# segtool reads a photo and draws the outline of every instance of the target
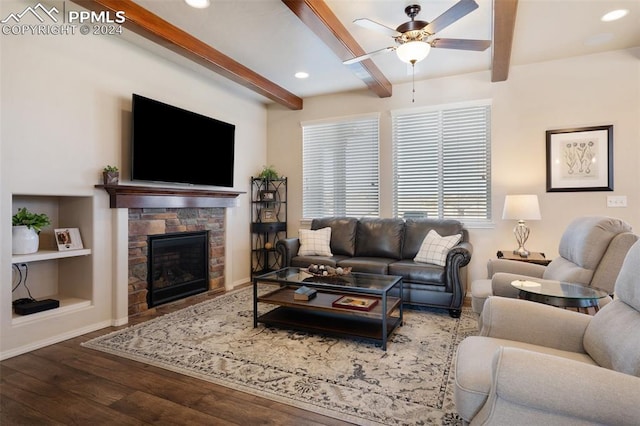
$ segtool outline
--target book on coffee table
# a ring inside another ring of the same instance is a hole
[[[335,307],[351,309],[357,310],[368,311],[378,304],[378,299],[376,298],[359,297],[351,296],[346,295],[341,297],[332,303],[332,306]]]
[[[294,291],[294,300],[308,301],[316,296],[317,292],[315,289],[304,286],[303,286],[301,287],[300,287]]]

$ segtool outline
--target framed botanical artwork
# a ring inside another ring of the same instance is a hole
[[[260,216],[261,222],[276,222],[278,221],[275,209],[269,208],[262,208],[260,212]]]
[[[79,230],[78,228],[64,228],[62,229],[54,229],[54,232],[57,245],[59,251],[82,249],[83,245]]]
[[[276,191],[274,190],[264,190],[260,191],[259,196],[260,201],[268,202],[275,201],[276,195]]]
[[[602,191],[613,191],[613,125],[557,130],[546,131],[547,192]]]

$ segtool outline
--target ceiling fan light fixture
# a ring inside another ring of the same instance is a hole
[[[194,8],[202,9],[206,8],[210,6],[210,0],[184,0],[186,4]]]
[[[400,45],[396,50],[398,58],[402,61],[410,64],[414,64],[421,61],[426,58],[430,51],[431,47],[428,43],[421,41],[411,41]]]

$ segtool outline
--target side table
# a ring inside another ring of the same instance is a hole
[[[593,307],[596,313],[599,309],[599,299],[606,297],[609,294],[603,290],[578,284],[569,283],[557,281],[549,281],[539,282],[524,280],[516,280],[511,282],[511,285],[519,290],[519,298],[563,308],[576,308],[579,312],[588,313],[588,308]]]
[[[522,257],[516,253],[514,255],[513,250],[499,250],[497,253],[497,257],[500,259],[512,260],[538,264],[546,266],[552,261],[545,258],[544,253],[538,252],[530,252],[529,257]]]

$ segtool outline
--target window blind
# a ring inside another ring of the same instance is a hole
[[[394,182],[393,189],[393,208],[395,217],[412,217],[421,216],[444,219],[457,219],[470,222],[483,222],[491,219],[490,166],[490,104],[445,108],[432,110],[392,112]]]
[[[355,217],[372,216],[379,216],[379,121],[377,115],[329,122],[317,123],[303,123],[303,214],[305,218],[313,218],[331,216],[351,216]]]

